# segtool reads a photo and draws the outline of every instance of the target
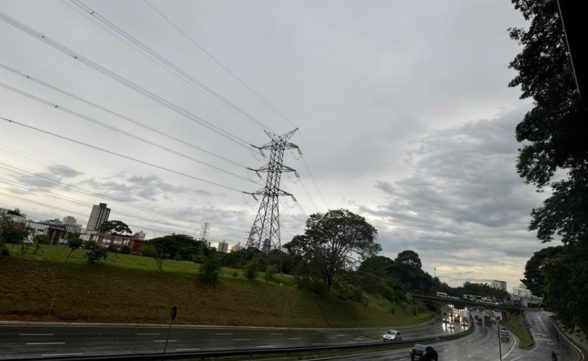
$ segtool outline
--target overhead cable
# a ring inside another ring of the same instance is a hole
[[[218,59],[209,51],[179,26],[168,16],[164,12],[158,8],[149,0],[145,0],[143,1],[171,26],[181,34],[190,42],[240,84],[256,97],[276,114],[287,122],[292,126],[296,128],[300,128],[290,119],[269,101],[259,93],[251,86]],[[328,208],[328,205],[321,191],[309,166],[303,157],[304,165],[324,205]],[[307,151],[305,153],[309,154],[309,148],[301,129],[300,132],[301,137]]]
[[[113,203],[122,205],[132,209],[133,210],[140,210],[154,215],[161,216],[162,212],[159,210],[156,212],[149,208],[131,204],[123,201],[117,200],[101,193],[92,192],[80,187],[62,182],[58,180],[44,177],[36,173],[32,173],[5,163],[0,162],[0,168],[7,170],[13,173],[24,175],[36,178],[48,183],[51,183],[61,185],[65,187],[77,190],[79,193],[91,196],[97,199],[106,200]],[[171,227],[177,227],[181,228],[186,226],[163,222],[159,219],[157,220],[144,218],[139,216],[130,216],[137,219],[151,222],[164,224]],[[20,183],[29,186],[31,186],[21,181]]]
[[[106,26],[117,34],[123,37],[128,41],[133,44],[141,50],[143,54],[147,54],[152,61],[164,66],[174,74],[200,90],[206,95],[219,102],[226,107],[236,113],[251,121],[265,130],[270,130],[270,128],[258,119],[248,113],[217,92],[212,89],[157,52],[146,45],[100,14],[94,9],[89,7],[81,1],[77,0],[71,0],[71,3],[75,4],[89,15]],[[122,41],[126,44],[129,45],[127,41]]]
[[[0,63],[0,67],[13,73],[44,86],[55,91],[68,96],[88,105],[125,120],[138,126],[151,131],[162,136],[192,148],[209,155],[242,168],[244,166],[230,159],[207,150],[192,143],[186,141],[164,132],[138,121],[100,105],[80,97],[72,93],[54,86],[32,76],[21,72],[4,64]]]
[[[0,11],[0,19],[35,38],[47,44],[66,55],[107,76],[170,109],[190,120],[197,123],[240,146],[246,149],[250,150],[251,145],[243,139],[221,128],[199,116],[156,94],[144,88],[86,57],[74,51],[60,43],[35,30]]]
[[[23,91],[1,82],[0,81],[0,86],[6,89],[46,105],[54,109],[60,110],[67,113],[113,131],[120,133],[144,143],[182,157],[224,173],[231,175],[250,182],[260,184],[254,181],[253,181],[248,178],[203,161],[197,159],[185,154],[139,136],[134,134],[112,126],[93,118],[84,115],[57,104],[38,97],[29,93]]]
[[[0,119],[4,120],[8,123],[49,135],[90,148],[110,154],[122,158],[168,172],[205,183],[222,188],[240,193],[244,193],[244,192],[236,188],[198,177],[179,171],[132,157],[103,148],[89,144],[70,138],[45,130],[1,116]]]

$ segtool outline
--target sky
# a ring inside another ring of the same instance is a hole
[[[54,1],[0,0],[0,7],[0,208],[20,208],[30,219],[41,220],[73,216],[85,226],[93,204],[104,202],[112,209],[110,218],[126,221],[134,231],[144,230],[149,238],[174,232],[199,236],[204,223],[210,223],[209,240],[244,244],[258,209],[258,201],[245,193],[262,190],[265,180],[249,170],[261,167],[269,161],[250,145],[262,146],[270,140],[265,130],[277,135],[298,128],[290,140],[301,148],[302,156],[292,149],[285,152],[284,164],[296,169],[301,177],[283,173],[281,189],[295,195],[296,201],[283,197],[280,203],[282,245],[304,230],[305,219],[311,214],[344,207],[363,216],[377,228],[383,255],[394,258],[398,252],[411,248],[420,255],[425,270],[453,286],[468,281],[506,280],[509,288],[519,285],[527,259],[543,246],[528,229],[530,211],[545,199],[515,173],[518,148],[513,129],[533,104],[519,99],[520,89],[507,86],[516,73],[507,66],[521,48],[508,37],[508,27],[526,27],[523,17],[506,1],[295,1],[73,0]]]

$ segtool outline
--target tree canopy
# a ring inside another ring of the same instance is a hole
[[[406,250],[401,252],[400,252],[397,256],[395,260],[397,263],[403,264],[414,267],[420,269],[422,268],[422,263],[418,254],[415,252],[411,250]]]
[[[533,98],[533,107],[516,127],[516,139],[523,144],[519,151],[517,170],[527,183],[534,184],[539,191],[550,186],[552,191],[541,207],[532,210],[529,229],[537,232],[537,236],[543,243],[561,239],[564,245],[557,257],[547,255],[551,250],[534,255],[527,264],[525,283],[537,294],[544,294],[546,303],[568,327],[579,326],[588,334],[588,314],[585,309],[587,298],[588,273],[586,272],[588,248],[588,111],[578,93],[561,20],[558,11],[558,3],[554,0],[513,0],[514,5],[530,23],[528,30],[518,28],[510,29],[510,37],[522,44],[522,50],[509,65],[519,74],[508,84],[513,87],[520,86],[522,93],[521,98]]]
[[[363,259],[375,255],[381,250],[381,246],[375,242],[377,230],[362,217],[347,210],[341,209],[311,215],[307,220],[304,234],[295,236],[292,241],[285,246],[292,255],[299,258],[304,272],[308,276],[319,279],[323,282],[324,289],[328,292],[332,285],[335,277],[343,271],[359,264]]]
[[[102,233],[109,233],[121,235],[125,235],[132,234],[132,232],[129,226],[125,223],[121,221],[117,220],[113,220],[109,221],[106,221],[101,224],[99,231]]]
[[[519,142],[524,142],[519,152],[517,171],[525,180],[541,189],[549,185],[558,170],[566,172],[567,176],[551,184],[553,192],[540,208],[533,210],[530,229],[537,231],[538,238],[544,242],[551,241],[555,235],[561,236],[563,243],[574,243],[580,241],[588,241],[588,159],[588,128],[587,113],[581,102],[576,86],[570,59],[556,1],[512,0],[515,6],[531,24],[528,30],[517,28],[510,29],[510,36],[523,46],[521,53],[517,55],[510,65],[519,74],[508,84],[512,87],[520,86],[522,91],[521,98],[533,98],[534,106],[516,127],[516,137]]]

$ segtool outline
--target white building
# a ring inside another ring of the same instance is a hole
[[[232,246],[231,250],[232,252],[236,252],[242,249],[243,249],[243,248],[240,242],[236,243],[236,244]]]
[[[0,208],[0,217],[6,217],[10,222],[14,223],[25,224],[26,220],[26,214],[20,212],[19,208],[12,210],[8,209]]]
[[[218,247],[217,251],[223,253],[228,253],[228,243],[224,241],[222,241],[218,243]]]
[[[501,290],[506,291],[507,291],[507,283],[504,281],[497,280],[493,280],[489,282],[490,287]]]
[[[100,227],[104,222],[108,220],[111,209],[107,207],[107,203],[101,203],[98,205],[94,205],[91,212],[86,229],[86,232],[90,233],[99,231]]]
[[[531,291],[528,290],[525,285],[521,285],[518,287],[513,287],[512,291],[512,295],[518,296],[521,297],[531,297],[532,295]]]

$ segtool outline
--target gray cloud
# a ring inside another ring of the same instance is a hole
[[[393,254],[404,249],[416,249],[430,266],[441,264],[465,266],[487,265],[490,259],[505,260],[514,260],[523,264],[541,246],[532,233],[525,231],[528,224],[530,210],[541,202],[543,196],[538,194],[530,187],[524,184],[515,171],[517,143],[514,139],[514,127],[524,113],[516,111],[494,119],[469,122],[462,126],[436,132],[424,138],[410,155],[408,176],[397,180],[378,180],[374,186],[386,195],[385,201],[374,207],[360,207],[361,211],[369,214],[375,219],[380,229],[380,239],[386,252]]]
[[[49,172],[61,178],[73,178],[82,175],[83,173],[77,171],[65,165],[59,164],[54,164],[54,165],[48,167]]]

